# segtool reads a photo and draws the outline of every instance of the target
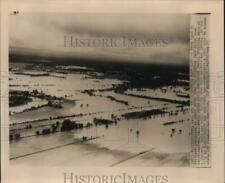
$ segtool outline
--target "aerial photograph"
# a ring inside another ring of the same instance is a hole
[[[189,34],[190,14],[153,14],[121,13],[64,13],[54,12],[44,13],[12,12],[9,17],[9,119],[9,157],[11,165],[44,166],[96,166],[119,167],[190,167],[191,139],[190,100],[189,55]]]

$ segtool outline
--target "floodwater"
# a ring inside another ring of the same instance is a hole
[[[179,113],[175,116],[166,115],[162,116],[159,115],[150,119],[122,119],[116,124],[112,124],[107,128],[103,125],[95,126],[78,130],[74,130],[67,132],[60,132],[48,135],[34,136],[36,130],[43,129],[40,125],[50,125],[58,120],[46,120],[38,123],[37,127],[29,130],[25,129],[20,131],[24,136],[30,136],[10,143],[10,152],[11,164],[15,164],[65,166],[169,166],[188,166],[189,161],[190,143],[190,129],[189,112],[185,113]],[[36,89],[52,96],[63,97],[72,101],[65,102],[62,109],[53,108],[46,106],[42,108],[20,113],[25,106],[17,107],[17,114],[13,114],[10,118],[10,123],[20,123],[28,121],[52,117],[79,114],[86,114],[83,116],[70,118],[85,124],[88,122],[93,122],[93,117],[110,118],[111,114],[119,115],[125,112],[135,111],[147,109],[157,109],[167,106],[170,111],[176,109],[176,104],[154,100],[145,99],[114,93],[113,91],[95,92],[96,96],[90,96],[80,92],[86,89],[103,89],[110,88],[114,85],[124,82],[116,79],[97,79],[85,78],[86,74],[65,74],[63,78],[51,76],[45,76],[33,77],[26,75],[19,75],[10,73],[10,89],[25,91],[31,91]],[[83,143],[76,141],[86,135],[88,138],[99,137]],[[119,100],[128,101],[128,106],[116,101],[111,100],[106,96],[112,96]],[[152,96],[153,90],[146,90],[142,93],[146,95]],[[178,122],[164,127],[163,122],[168,122],[171,121],[176,121]],[[127,92],[134,94],[141,92],[136,90]],[[160,97],[168,97],[159,92]],[[169,98],[177,96],[172,95],[170,90]],[[175,130],[171,137],[171,128]],[[39,100],[35,105],[40,104]],[[33,105],[31,102],[29,107]],[[142,152],[146,153],[138,155]],[[181,122],[177,121],[184,120]]]
[[[32,153],[51,148],[75,142],[75,143],[67,146],[47,151],[13,160],[11,163],[16,164],[22,162],[25,164],[39,165],[37,164],[49,165],[57,165],[64,164],[64,162],[69,161],[67,158],[73,156],[76,160],[74,165],[79,164],[87,165],[90,157],[97,159],[95,163],[93,161],[91,165],[105,165],[109,166],[119,161],[146,150],[154,149],[153,159],[162,154],[168,153],[165,159],[173,155],[178,164],[182,164],[182,159],[176,158],[175,154],[187,154],[190,149],[189,139],[190,139],[188,127],[189,127],[188,121],[170,126],[163,126],[161,122],[163,120],[160,118],[149,120],[131,120],[127,121],[123,120],[116,125],[111,125],[107,128],[104,126],[91,127],[87,129],[79,130],[75,130],[68,132],[64,132],[43,136],[36,136],[24,138],[17,142],[12,142],[10,145],[11,158],[20,156],[26,154]],[[84,143],[85,144],[76,143],[76,139],[80,138],[84,135],[88,137],[101,137],[98,139],[94,140]],[[171,128],[176,128],[176,131],[173,137],[170,138]],[[154,163],[159,167],[164,159]],[[172,160],[171,162],[168,162],[167,166],[175,164]],[[178,129],[182,129],[183,133],[179,134]],[[139,135],[135,134],[136,130],[140,131]],[[104,156],[96,156],[96,153],[100,154]]]
[[[99,80],[95,79],[86,79],[84,78],[88,76],[84,74],[63,74],[64,78],[55,77],[50,75],[51,76],[44,76],[34,77],[27,75],[21,75],[10,73],[10,78],[13,80],[10,80],[10,89],[14,89],[24,91],[31,91],[35,89],[36,89],[50,95],[60,97],[65,97],[65,96],[71,99],[77,99],[75,100],[83,99],[78,96],[78,99],[76,94],[80,94],[80,91],[87,89],[102,89],[111,88],[113,84],[120,84],[123,82],[122,81],[115,79],[103,79]]]

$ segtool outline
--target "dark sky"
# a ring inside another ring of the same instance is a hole
[[[18,13],[20,14],[10,16],[10,46],[14,52],[18,52],[22,50],[24,54],[32,52],[40,55],[44,54],[65,57],[79,57],[91,59],[99,59],[112,60],[124,62],[136,62],[168,64],[183,65],[188,65],[189,49],[189,14],[143,14],[101,14],[81,13],[77,14],[61,13]],[[85,39],[98,39],[102,38],[106,39],[121,40],[122,37],[130,38],[134,38],[140,41],[155,38],[160,41],[165,40],[168,44],[161,46],[118,47],[97,47],[91,46],[67,48],[64,47],[64,36],[72,36],[78,40]]]

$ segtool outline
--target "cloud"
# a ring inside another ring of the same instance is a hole
[[[79,13],[80,14],[57,13],[22,13],[15,16],[11,16],[10,21],[10,46],[19,48],[20,47],[27,49],[34,49],[38,53],[45,52],[49,52],[49,54],[74,57],[95,58],[95,59],[102,58],[113,60],[134,62],[138,61],[147,63],[151,63],[155,62],[163,64],[167,63],[174,64],[188,64],[189,30],[189,14],[184,14],[180,15],[174,14],[103,14]],[[169,43],[163,47],[122,47],[116,48],[94,47],[84,47],[64,48],[64,36],[72,36],[77,39],[95,39],[99,38],[112,39],[121,39],[121,37],[134,38],[138,40],[145,40],[153,38],[166,40]]]

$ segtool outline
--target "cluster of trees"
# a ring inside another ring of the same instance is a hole
[[[168,113],[160,109],[153,109],[151,110],[140,111],[134,112],[129,112],[122,115],[122,117],[124,117],[126,119],[136,119],[140,118],[151,117],[151,115],[156,115]]]
[[[59,122],[55,122],[57,123],[51,125],[51,128],[46,128],[41,131],[41,134],[40,131],[36,131],[36,135],[38,136],[39,135],[44,135],[57,132],[57,130],[59,126]]]
[[[119,93],[124,93],[124,91],[128,90],[130,87],[130,82],[123,82],[123,83],[118,85],[115,87],[114,88],[114,92]]]
[[[95,125],[97,126],[98,125],[106,125],[107,128],[109,126],[107,125],[114,123],[114,121],[113,120],[105,119],[98,118],[94,118],[94,120],[93,120]]]
[[[17,133],[13,135],[11,134],[10,134],[9,138],[10,142],[12,140],[19,140],[21,137],[20,133]]]
[[[82,91],[82,93],[85,93],[89,95],[90,96],[94,96],[94,89],[89,89],[91,90],[84,89],[86,90]]]
[[[29,95],[29,92],[14,91],[10,91],[9,94],[9,106],[12,107],[22,105],[27,104],[27,103],[32,101],[32,99]]]
[[[50,134],[51,133],[51,129],[49,128],[45,128],[47,129],[43,129],[42,132],[43,135]]]
[[[124,94],[126,95],[134,97],[142,98],[147,99],[152,99],[160,101],[173,103],[178,104],[180,104],[184,106],[189,106],[190,104],[190,100],[183,100],[185,101],[170,99],[158,97],[154,97],[142,95],[132,94]]]
[[[83,124],[81,123],[77,123],[74,121],[69,120],[71,119],[68,119],[64,120],[61,127],[61,131],[68,131],[74,129],[79,129],[83,128]]]
[[[94,126],[93,125],[93,124],[89,122],[84,126],[87,128]]]

